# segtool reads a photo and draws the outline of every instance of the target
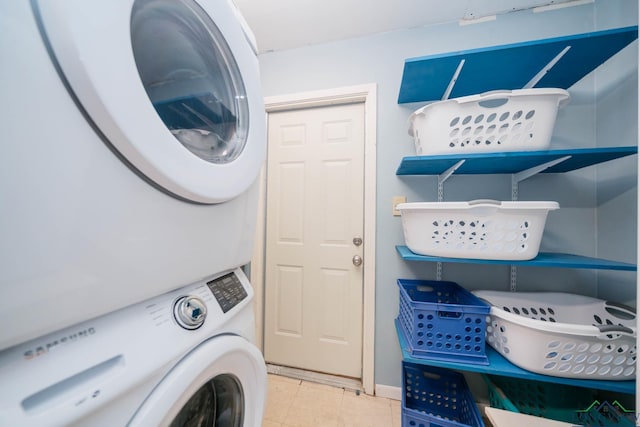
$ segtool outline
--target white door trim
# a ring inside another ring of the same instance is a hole
[[[375,295],[376,191],[376,131],[377,109],[377,84],[362,85],[276,96],[265,98],[265,109],[267,114],[278,111],[362,102],[365,108],[365,151],[364,194],[364,240],[363,315],[363,346],[362,379],[364,393],[374,394],[374,348],[375,326]],[[255,290],[257,333],[257,345],[263,349],[264,319],[264,261],[266,206],[265,198],[266,190],[266,172],[263,167],[260,179],[261,183],[256,242],[251,265],[251,281]]]

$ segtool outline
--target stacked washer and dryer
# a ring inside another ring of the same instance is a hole
[[[177,426],[261,426],[266,386],[265,362],[253,342],[255,329],[251,286],[240,267],[250,262],[254,238],[258,197],[257,179],[266,150],[265,121],[254,38],[229,0],[33,0],[0,2],[0,75],[2,152],[0,162],[0,425]]]

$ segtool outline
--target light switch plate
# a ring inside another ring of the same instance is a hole
[[[399,216],[402,214],[396,208],[398,204],[405,203],[406,203],[406,196],[395,196],[392,198],[393,212],[392,210],[393,216]]]

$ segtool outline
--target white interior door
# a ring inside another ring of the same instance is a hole
[[[362,259],[365,242],[359,243],[353,240],[363,236],[364,143],[364,104],[351,104],[273,113],[269,114],[269,144],[267,182],[267,209],[265,279],[265,359],[270,363],[339,375],[360,378],[362,369],[363,268],[354,257]]]

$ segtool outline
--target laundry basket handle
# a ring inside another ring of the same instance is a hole
[[[469,207],[470,206],[483,205],[502,206],[502,202],[498,200],[492,199],[475,199],[477,200],[472,200],[468,202]]]
[[[478,216],[484,216],[484,217],[493,215],[499,210],[503,203],[500,201],[489,199],[476,199],[468,202],[469,211],[473,213]]]
[[[467,96],[458,98],[454,98],[450,100],[459,104],[472,103],[476,103],[485,108],[496,108],[506,104],[517,95],[519,96],[526,95],[538,95],[542,94],[547,95],[557,96],[557,101],[559,106],[563,105],[569,100],[569,93],[565,90],[557,88],[547,88],[543,90],[539,88],[532,88],[528,89],[504,90],[496,90]]]
[[[459,104],[472,103],[482,103],[488,101],[495,101],[497,100],[502,101],[500,105],[496,105],[496,107],[506,104],[509,100],[512,94],[512,90],[494,90],[496,91],[491,91],[459,98],[451,99]],[[491,105],[487,105],[486,108],[490,108],[494,106]]]
[[[633,336],[635,335],[633,329],[620,325],[597,325],[596,327],[598,328],[601,334],[609,335],[616,334],[626,335]],[[602,336],[599,338],[603,338]]]

